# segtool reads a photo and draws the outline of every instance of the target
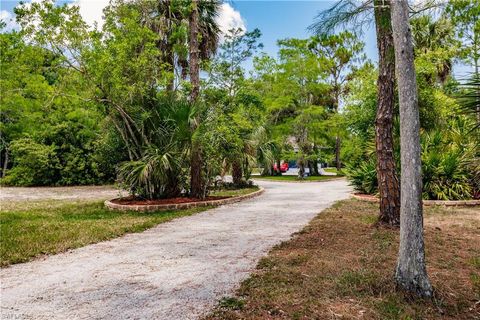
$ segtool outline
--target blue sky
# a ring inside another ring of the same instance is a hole
[[[246,1],[237,0],[227,2],[233,9],[239,12],[242,19],[248,30],[259,28],[263,34],[261,40],[264,45],[264,51],[271,55],[276,55],[277,50],[276,43],[278,39],[295,37],[300,38],[308,37],[311,34],[307,31],[307,27],[312,23],[314,18],[319,11],[329,8],[336,1]],[[375,34],[371,27],[365,34],[363,39],[366,43],[366,52],[368,57],[373,60],[377,60],[377,54],[375,44]],[[12,13],[14,8],[20,1],[5,0],[1,0],[1,9]],[[93,7],[101,1],[97,0],[76,0],[80,1],[82,6],[86,6]],[[101,8],[97,9],[101,13]]]
[[[270,54],[277,54],[276,40],[284,38],[304,38],[311,35],[307,29],[314,19],[318,12],[329,8],[336,1],[237,1],[232,1],[232,6],[241,13],[248,29],[259,28],[262,32],[262,42],[265,46],[264,50]],[[363,35],[363,39],[366,43],[365,50],[369,58],[376,61],[377,57],[377,53],[374,28],[370,27]]]
[[[276,43],[278,39],[295,37],[298,38],[305,38],[311,35],[307,29],[319,12],[330,7],[336,1],[328,0],[304,1],[286,1],[282,0],[270,1],[259,1],[231,0],[226,2],[222,8],[221,22],[227,30],[234,26],[245,26],[249,30],[256,28],[260,29],[262,33],[261,41],[264,45],[264,51],[270,55],[276,56],[277,50]],[[101,19],[102,9],[107,4],[109,0],[63,0],[57,2],[76,2],[80,7],[80,11],[82,15],[88,23]],[[361,37],[365,44],[365,51],[369,59],[373,61],[377,61],[377,53],[374,28],[373,24],[365,30]],[[17,0],[0,0],[0,17],[13,16],[13,8],[20,2]],[[462,74],[470,69],[468,67],[456,64],[455,74]],[[251,63],[245,64],[249,68]],[[25,3],[33,0],[24,0]]]

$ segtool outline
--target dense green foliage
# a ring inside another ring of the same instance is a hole
[[[199,1],[199,42],[202,73],[200,97],[194,104],[189,101],[189,19],[192,9],[190,1],[157,2],[145,0],[114,0],[104,11],[105,22],[101,28],[93,28],[84,22],[76,5],[57,6],[49,0],[15,8],[20,31],[3,30],[0,35],[1,63],[1,135],[0,154],[3,185],[66,185],[106,183],[116,180],[137,196],[156,199],[189,193],[192,144],[201,150],[201,172],[205,195],[218,178],[231,172],[236,185],[247,183],[254,167],[260,167],[262,175],[279,175],[272,169],[283,161],[298,165],[300,179],[307,173],[320,176],[319,164],[326,163],[343,166],[356,189],[368,193],[376,193],[375,148],[375,118],[377,102],[377,66],[365,58],[361,37],[347,30],[336,34],[321,34],[304,39],[278,39],[279,56],[273,58],[262,52],[261,30],[233,29],[221,36],[215,19],[219,6],[217,1]],[[424,197],[431,199],[465,199],[479,196],[478,135],[478,77],[478,0],[450,1],[437,15],[419,14],[411,21],[414,38],[422,135]],[[461,86],[452,73],[454,64],[459,61],[475,67],[476,74],[467,86]],[[395,151],[398,160],[398,127],[394,128]],[[248,74],[244,65],[253,60],[252,70]]]
[[[479,133],[476,129],[475,86],[471,84],[464,87],[459,86],[452,74],[454,60],[463,57],[461,44],[455,36],[455,29],[448,16],[441,16],[436,20],[429,16],[421,16],[412,20],[412,26],[415,48],[415,61],[418,81],[422,153],[423,195],[425,199],[454,200],[470,199],[478,196],[478,166],[472,165],[479,161],[480,152],[479,145]],[[351,140],[355,145],[350,148],[353,152],[347,156],[353,160],[349,163],[347,173],[355,189],[361,192],[372,194],[377,193],[377,182],[375,178],[374,132],[371,124],[375,122],[376,92],[374,81],[376,77],[375,70],[371,68],[360,74],[353,82],[344,115],[350,132],[355,138]],[[398,118],[395,127],[395,149],[397,161],[399,162]]]

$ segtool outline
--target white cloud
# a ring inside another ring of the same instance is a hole
[[[80,14],[88,25],[93,26],[96,21],[100,29],[104,23],[103,16],[103,9],[109,4],[109,0],[74,0],[71,4],[79,7]],[[239,11],[235,10],[231,5],[226,3],[221,4],[219,15],[217,18],[217,22],[223,35],[233,28],[240,28],[246,31],[246,24]],[[0,18],[7,22],[7,26],[12,27],[18,27],[12,14],[8,11],[2,10],[0,13]],[[32,2],[39,2],[42,0],[30,0],[23,5],[28,5]],[[10,25],[6,18],[12,21]]]
[[[236,11],[231,5],[227,3],[222,3],[219,14],[217,18],[217,22],[219,25],[221,32],[224,34],[228,33],[229,30],[233,28],[240,28],[246,31],[246,24],[239,11]]]
[[[103,16],[103,9],[109,4],[109,0],[76,0],[72,2],[72,5],[75,5],[79,7],[79,11],[84,20],[89,26],[93,26],[96,21],[100,29],[104,23]]]
[[[0,20],[4,22],[6,24],[5,29],[6,30],[19,29],[19,25],[16,23],[14,15],[10,12],[5,10],[1,10],[0,13]]]

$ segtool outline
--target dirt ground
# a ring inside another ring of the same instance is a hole
[[[435,298],[431,301],[418,299],[402,292],[395,287],[394,278],[399,239],[398,230],[373,226],[379,209],[376,204],[354,200],[345,200],[324,211],[292,239],[277,246],[261,261],[252,276],[244,281],[235,295],[222,300],[214,313],[209,316],[208,320],[257,319],[352,319],[397,320],[413,319],[450,320],[467,320],[480,319],[480,209],[469,207],[426,207],[424,212],[427,271],[435,291]]]

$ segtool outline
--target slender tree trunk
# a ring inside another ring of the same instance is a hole
[[[282,174],[280,167],[281,160],[279,159],[281,158],[277,158],[276,161],[276,165],[277,169],[275,173],[275,175],[281,176]]]
[[[335,147],[335,156],[336,168],[338,172],[341,170],[341,162],[340,158],[341,146],[341,140],[339,136],[339,135],[336,136]],[[334,86],[335,88],[335,97],[334,95],[335,101],[335,113],[338,114],[339,110],[339,100],[340,88],[336,78],[335,76]]]
[[[401,156],[401,201],[400,246],[395,278],[398,286],[411,293],[424,297],[432,297],[432,288],[426,271],[423,228],[422,187],[420,143],[420,127],[416,77],[414,63],[412,36],[409,24],[408,0],[394,0],[392,4],[392,22],[394,39],[396,71],[398,84],[400,108]]]
[[[234,184],[237,185],[241,184],[243,174],[240,160],[236,159],[232,164],[232,179]]]
[[[305,174],[305,161],[303,155],[302,155],[297,162],[297,164],[299,168],[298,174],[298,178],[303,179]]]
[[[199,59],[198,36],[198,5],[197,0],[192,0],[192,10],[189,19],[189,48],[190,70],[190,80],[192,88],[190,99],[192,103],[196,103],[199,93]],[[191,184],[190,182],[191,190],[191,197],[204,198],[204,192],[202,174],[202,155],[200,143],[194,139],[192,142],[191,161],[190,166]],[[199,118],[197,117],[195,126],[198,126]]]
[[[380,196],[380,213],[378,221],[382,224],[398,227],[400,224],[400,188],[395,166],[393,137],[394,99],[395,67],[395,58],[391,20],[390,0],[375,0],[374,5],[377,40],[377,44],[379,55],[379,74],[377,82],[378,91],[377,94],[377,110],[375,126],[377,165],[376,163],[378,185]]]
[[[475,73],[475,77],[477,80],[480,79],[479,68],[479,56],[480,56],[478,47],[479,40],[476,32],[474,35],[474,59]],[[476,114],[477,118],[477,124],[480,125],[480,104],[477,102]],[[477,96],[477,100],[480,95],[480,89],[478,89]]]
[[[339,136],[336,137],[335,151],[335,155],[336,167],[338,173],[341,169],[340,150],[341,152],[341,140]]]

